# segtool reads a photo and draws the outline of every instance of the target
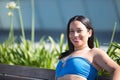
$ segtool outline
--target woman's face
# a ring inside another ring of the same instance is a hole
[[[92,30],[88,30],[84,24],[83,24],[79,21],[73,21],[70,23],[69,32],[69,37],[71,41],[75,47],[76,48],[83,48],[87,46],[88,46],[88,39],[91,35],[92,34]]]

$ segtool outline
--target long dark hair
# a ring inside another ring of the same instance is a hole
[[[94,46],[94,31],[90,21],[87,17],[81,15],[77,15],[73,17],[69,20],[69,21],[67,25],[67,37],[69,50],[61,54],[59,58],[60,59],[70,54],[74,51],[74,47],[72,43],[69,38],[69,32],[70,24],[72,21],[76,21],[76,20],[81,22],[81,23],[85,25],[85,26],[88,30],[92,30],[92,34],[90,38],[89,36],[88,43],[89,48],[91,48],[91,50]]]

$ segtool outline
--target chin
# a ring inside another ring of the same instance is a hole
[[[74,44],[75,47],[82,46],[78,44]]]

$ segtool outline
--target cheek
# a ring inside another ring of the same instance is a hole
[[[69,33],[69,39],[72,38],[72,37]]]
[[[89,37],[89,36],[86,32],[85,34],[81,34],[80,36],[82,40],[87,41]]]
[[[84,32],[83,34],[82,32],[82,36],[87,37],[89,37],[89,33],[88,32]]]

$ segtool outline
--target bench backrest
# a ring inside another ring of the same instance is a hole
[[[36,68],[32,67],[21,66],[13,65],[15,66],[4,64],[0,64],[0,80],[54,80],[55,76],[55,70],[47,69]]]

